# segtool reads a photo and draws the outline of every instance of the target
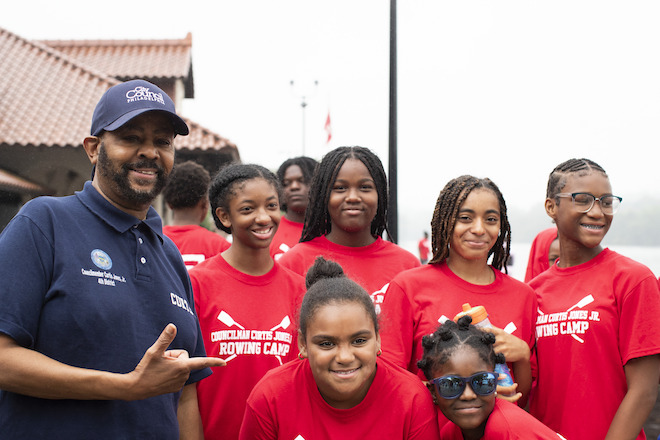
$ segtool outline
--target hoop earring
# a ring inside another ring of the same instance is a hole
[[[299,352],[297,357],[299,358],[297,359],[303,360],[304,358],[301,352]]]
[[[377,357],[382,355],[382,350],[379,348],[376,354]]]

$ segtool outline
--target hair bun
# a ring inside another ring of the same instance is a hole
[[[312,267],[308,271],[306,277],[306,287],[307,289],[320,280],[335,278],[345,278],[346,276],[341,266],[337,263],[331,260],[327,260],[319,255],[316,259]]]
[[[472,322],[472,317],[468,314],[461,316],[457,321],[458,326],[459,330],[466,331],[468,330],[470,325]]]
[[[502,353],[495,353],[494,357],[495,359],[495,363],[498,364],[504,364],[506,363],[506,359],[504,354]]]

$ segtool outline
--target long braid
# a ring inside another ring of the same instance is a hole
[[[464,175],[449,181],[441,191],[437,200],[431,223],[432,237],[432,251],[433,257],[429,263],[440,263],[446,260],[449,254],[449,247],[459,207],[468,195],[469,191],[465,191],[467,183],[471,176]]]
[[[330,193],[336,176],[347,157],[338,154],[338,148],[325,155],[319,164],[315,173],[310,187],[308,207],[306,211],[304,225],[300,241],[301,242],[309,241],[317,237],[325,235],[331,230],[331,222],[327,206]]]
[[[436,204],[431,223],[432,235],[432,247],[433,257],[429,264],[443,263],[449,257],[449,248],[459,210],[463,203],[474,189],[481,188],[490,190],[497,196],[500,207],[500,233],[496,242],[490,250],[488,256],[493,255],[492,266],[499,270],[503,269],[507,272],[506,263],[510,255],[511,237],[511,228],[508,218],[506,204],[503,196],[496,184],[487,178],[481,179],[468,175],[463,175],[448,182],[439,195]]]
[[[310,188],[310,201],[306,212],[304,225],[300,242],[309,241],[317,237],[328,234],[331,230],[332,224],[328,209],[328,203],[335,181],[340,170],[345,161],[350,158],[360,160],[366,167],[373,178],[378,196],[378,204],[377,211],[371,225],[371,234],[375,237],[382,237],[383,232],[388,232],[388,239],[390,235],[387,227],[388,193],[387,179],[382,163],[376,154],[367,148],[357,146],[339,147],[325,155],[316,170]]]
[[[603,168],[592,160],[583,158],[581,159],[570,159],[560,164],[550,173],[547,186],[546,197],[549,198],[555,198],[556,194],[560,193],[566,184],[568,175],[577,173],[579,176],[586,175],[594,171],[600,172],[607,178],[607,174]]]

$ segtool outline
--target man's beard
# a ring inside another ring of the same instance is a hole
[[[127,203],[140,205],[149,204],[158,196],[167,182],[169,174],[165,172],[164,168],[154,161],[146,160],[142,160],[132,163],[126,163],[122,165],[120,169],[115,169],[113,163],[106,154],[104,144],[100,144],[97,162],[97,170],[102,177],[110,178],[114,185],[115,191],[123,197],[123,201]],[[131,186],[128,176],[130,169],[151,168],[157,170],[156,181],[152,189],[148,191],[143,191],[135,189]]]

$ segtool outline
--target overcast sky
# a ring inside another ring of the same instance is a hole
[[[449,179],[465,173],[493,179],[501,188],[510,207],[542,210],[548,173],[559,163],[572,157],[588,157],[603,166],[609,173],[614,193],[624,197],[624,203],[652,195],[658,201],[660,145],[660,2],[652,1],[428,1],[408,0],[398,2],[398,116],[400,240],[414,240],[428,227],[438,192]],[[305,154],[320,159],[329,149],[343,145],[360,145],[373,149],[388,167],[389,1],[361,0],[306,1],[241,0],[135,1],[115,0],[111,2],[26,0],[3,5],[0,26],[29,39],[86,39],[181,38],[192,31],[195,99],[184,102],[180,112],[237,144],[244,162],[256,162],[275,170],[285,158],[303,154],[301,96],[307,98]],[[333,140],[327,146],[323,126],[330,111]]]

